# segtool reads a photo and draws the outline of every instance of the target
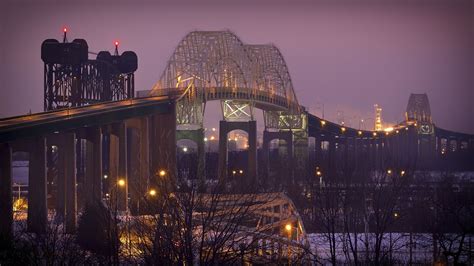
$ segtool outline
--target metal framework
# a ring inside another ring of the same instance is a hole
[[[210,100],[220,100],[225,121],[238,121],[253,120],[253,107],[259,108],[274,115],[276,111],[288,114],[300,114],[302,109],[299,105],[294,91],[288,69],[281,53],[274,45],[246,45],[236,35],[229,31],[194,31],[185,36],[178,45],[170,59],[167,66],[160,79],[154,86],[151,95],[182,95],[177,107],[177,125],[195,125],[202,128],[202,118],[206,102]]]
[[[107,101],[114,101],[132,98],[134,93],[134,73],[120,73],[112,66],[108,63],[96,60],[88,60],[88,62],[78,65],[45,64],[44,69],[44,110],[46,111],[65,108],[82,106]]]

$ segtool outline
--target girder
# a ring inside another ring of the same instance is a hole
[[[253,107],[251,102],[246,102],[230,100],[223,100],[221,102],[223,114],[223,117],[225,121],[249,121],[253,120]]]
[[[167,66],[160,79],[153,87],[150,95],[183,95],[181,104],[177,103],[178,114],[187,114],[187,117],[178,117],[178,124],[188,123],[202,125],[202,115],[196,115],[199,110],[203,112],[206,101],[211,100],[222,100],[224,117],[231,119],[252,118],[251,110],[254,106],[266,110],[281,110],[293,114],[299,114],[301,110],[294,92],[289,72],[282,55],[274,45],[246,45],[234,34],[229,31],[194,31],[185,36],[178,45],[168,62]],[[242,104],[246,105],[247,111],[240,108]]]

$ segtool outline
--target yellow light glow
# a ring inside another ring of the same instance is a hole
[[[400,215],[396,212],[394,214],[395,219],[396,218]]]
[[[160,170],[159,174],[162,178],[163,177],[166,175],[166,171],[164,170]]]
[[[28,204],[25,198],[19,197],[21,198],[16,199],[13,204],[13,211],[17,211],[26,210],[28,208]]]
[[[216,137],[212,136],[211,135],[210,140],[214,140],[215,138]]]
[[[155,196],[156,194],[156,190],[152,189],[149,191],[149,195],[151,196]]]
[[[373,132],[373,135],[374,137],[378,135],[377,134],[376,132]]]
[[[119,179],[118,181],[118,185],[122,187],[125,186],[126,183],[124,179]]]
[[[362,135],[362,131],[358,131],[358,135]]]
[[[316,171],[317,176],[321,176],[322,172],[321,174],[321,171]]]
[[[386,132],[390,132],[394,130],[394,128],[392,127],[387,127],[389,128],[385,128],[384,131]]]
[[[324,126],[326,123],[326,121],[322,120],[320,121],[322,126]]]
[[[292,225],[290,224],[286,224],[285,226],[285,230],[289,232],[292,230]]]
[[[401,176],[404,176],[405,172],[403,169],[401,172]]]
[[[393,172],[391,171],[393,170],[389,169],[387,171],[388,174],[391,174]]]
[[[341,131],[344,132],[346,131],[346,128],[345,127],[341,127]]]

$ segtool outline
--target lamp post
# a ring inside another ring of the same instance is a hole
[[[292,225],[289,223],[285,225],[285,230],[286,230],[288,234],[288,238],[289,242],[291,241]],[[291,265],[291,248],[289,243],[288,246],[288,264]]]

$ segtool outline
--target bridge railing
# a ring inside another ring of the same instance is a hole
[[[225,99],[234,100],[255,101],[280,107],[281,109],[288,110],[293,110],[297,109],[297,103],[289,100],[286,97],[263,90],[244,88],[213,87],[215,88],[195,89],[195,93],[194,97],[202,99],[206,101],[215,100],[223,100]],[[152,91],[152,95],[157,96],[180,96],[186,92],[185,88],[165,88],[161,89],[156,89]]]

